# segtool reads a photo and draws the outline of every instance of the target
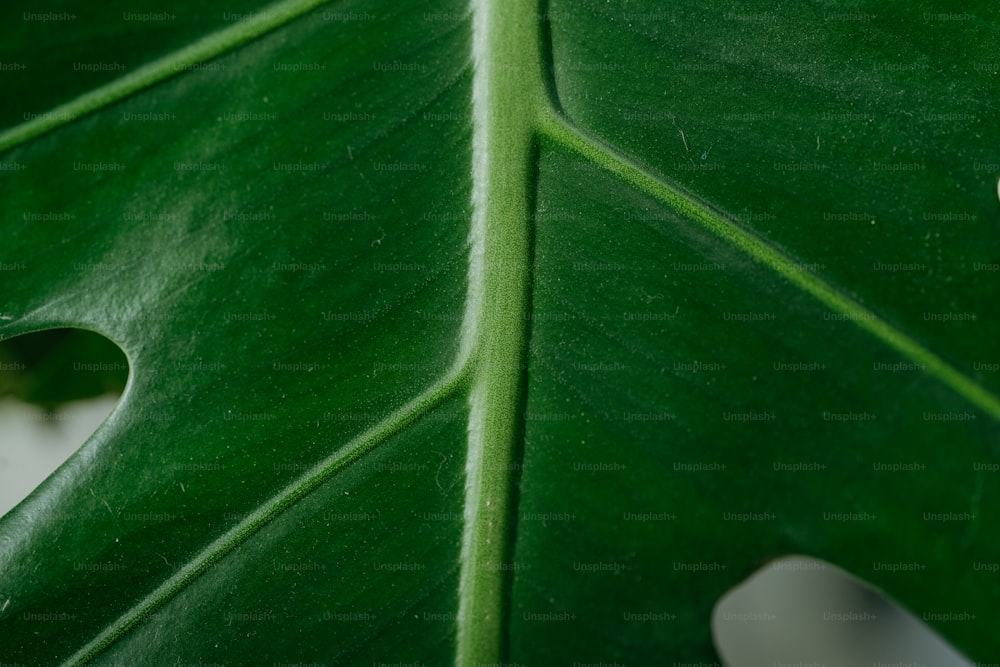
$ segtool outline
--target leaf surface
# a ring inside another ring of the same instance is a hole
[[[996,575],[974,565],[993,559],[998,434],[996,272],[995,127],[988,45],[999,30],[982,4],[959,22],[903,5],[857,12],[864,22],[817,8],[749,7],[523,0],[515,3],[282,2],[229,25],[192,7],[180,27],[115,45],[136,71],[88,84],[51,75],[53,93],[24,107],[70,100],[51,115],[17,124],[18,104],[5,105],[0,212],[6,226],[0,336],[66,326],[100,330],[126,351],[132,372],[120,407],[71,460],[0,523],[2,659],[35,664],[315,663],[538,664],[715,661],[708,626],[714,601],[767,559],[802,552],[837,563],[882,587],[977,659],[996,653],[990,595]],[[96,17],[61,33],[53,60],[67,66],[102,24]],[[11,41],[14,56],[28,62],[34,43]],[[975,618],[949,624],[941,611],[964,611]]]

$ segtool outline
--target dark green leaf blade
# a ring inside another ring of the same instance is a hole
[[[8,101],[0,107],[0,130],[43,116],[59,105],[122,76],[205,35],[255,16],[268,0],[230,0],[208,4],[174,4],[169,7],[149,0],[114,0],[86,5],[70,0],[56,0],[43,5],[9,4],[0,11],[0,78]]]
[[[18,265],[15,286],[5,282],[3,336],[66,324],[105,332],[127,352],[134,374],[121,406],[85,447],[23,504],[3,518],[3,584],[11,600],[4,611],[5,659],[41,665],[68,658],[99,636],[111,638],[172,592],[170,581],[187,581],[239,543],[246,531],[280,518],[282,508],[413,419],[427,406],[452,391],[465,293],[470,147],[468,123],[436,124],[436,116],[464,114],[470,94],[467,57],[469,39],[462,23],[421,21],[421,11],[385,5],[378,21],[346,26],[315,12],[221,59],[226,68],[192,71],[6,153],[25,169],[3,173],[2,214],[11,234],[2,262]],[[177,118],[169,124],[121,124],[120,114],[170,110]],[[434,538],[457,546],[461,524],[438,521]],[[64,210],[66,219],[42,223],[20,215],[33,210]],[[398,605],[416,605],[423,588],[401,591]],[[452,456],[460,442],[442,448]]]
[[[424,8],[349,1],[335,9],[366,18],[346,24],[300,0],[285,0],[293,14],[256,32],[212,33],[196,55],[228,66],[174,74],[163,60],[147,77],[89,92],[78,119],[58,129],[20,126],[0,136],[0,215],[12,232],[0,255],[0,336],[59,325],[104,331],[127,351],[134,375],[121,407],[79,454],[0,524],[0,616],[13,659],[41,663],[202,661],[223,645],[241,660],[501,664],[712,662],[708,616],[717,596],[765,560],[789,551],[812,553],[854,570],[918,612],[958,606],[977,611],[974,623],[940,628],[973,656],[990,656],[992,573],[974,565],[996,557],[992,505],[1000,400],[993,392],[996,281],[975,285],[997,247],[986,219],[995,207],[993,177],[966,161],[990,158],[977,126],[941,137],[939,120],[888,122],[873,135],[843,111],[855,82],[886,107],[900,91],[923,112],[943,92],[947,114],[989,112],[988,67],[948,75],[952,47],[976,61],[985,48],[901,13],[898,37],[880,23],[845,57],[852,31],[839,25],[803,36],[788,27],[823,12],[803,6],[780,16],[744,5],[658,7],[652,3],[442,2]],[[912,71],[888,67],[900,55],[940,55],[943,63]],[[916,147],[922,169],[865,167]],[[142,117],[168,109],[170,123],[122,124],[124,110]],[[345,532],[327,513],[380,517]],[[850,227],[876,206],[875,234]],[[996,30],[976,9],[972,29],[989,38]],[[837,231],[813,233],[825,209]],[[925,211],[924,238],[905,226]],[[971,218],[950,218],[952,202]]]
[[[255,535],[110,648],[100,659],[107,664],[167,664],[232,660],[232,655],[257,664],[285,663],[359,665],[378,663],[449,664],[453,661],[458,582],[459,535],[462,518],[464,455],[454,444],[462,443],[467,415],[460,398],[428,413],[408,431],[384,443]]]
[[[542,148],[530,376],[511,624],[511,656],[524,663],[666,660],[707,663],[715,659],[706,619],[718,597],[766,561],[787,553],[806,553],[835,562],[882,587],[919,614],[959,608],[977,620],[939,627],[968,652],[988,656],[997,650],[988,630],[995,617],[990,596],[980,594],[994,577],[972,566],[996,551],[994,494],[997,454],[988,446],[1000,438],[996,417],[932,377],[908,370],[914,362],[859,328],[851,313],[831,311],[701,225],[624,186],[600,168],[556,148]]]
[[[857,3],[845,8],[820,2],[791,6],[776,2],[698,3],[618,2],[566,3],[554,0],[550,9],[555,86],[560,104],[574,121],[706,201],[788,253],[790,260],[825,278],[941,354],[963,372],[994,391],[1000,390],[1000,321],[994,304],[1000,296],[1000,211],[996,194],[1000,166],[997,115],[995,47],[1000,34],[991,3],[977,2],[949,12],[931,3]]]

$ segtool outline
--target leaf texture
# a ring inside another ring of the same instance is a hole
[[[715,600],[760,565],[782,554],[803,553],[833,561],[883,588],[979,660],[997,653],[992,605],[994,538],[998,429],[997,202],[992,54],[998,26],[982,2],[955,16],[910,3],[837,11],[823,5],[621,2],[291,2],[214,10],[178,5],[175,19],[112,20],[105,9],[63,21],[20,18],[3,56],[28,68],[2,72],[11,95],[2,110],[0,337],[65,326],[99,330],[125,350],[132,372],[120,406],[79,452],[0,523],[0,660],[28,664],[635,664],[712,662],[709,617]],[[83,49],[93,61],[126,63],[121,75],[69,76]],[[49,35],[57,48],[42,55],[36,35]],[[972,618],[950,624],[942,611],[962,611]],[[51,85],[32,88],[24,71]]]

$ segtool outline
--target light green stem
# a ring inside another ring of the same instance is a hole
[[[464,334],[473,351],[475,375],[471,392],[464,533],[463,537],[456,664],[465,667],[499,663],[503,659],[506,569],[502,566],[510,537],[514,475],[520,415],[521,368],[526,349],[526,321],[530,283],[530,225],[534,188],[536,127],[546,100],[536,0],[473,0],[473,57],[475,69],[473,88],[473,217],[470,258],[470,288]]]

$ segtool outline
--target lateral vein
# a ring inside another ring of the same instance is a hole
[[[829,308],[868,332],[907,358],[923,365],[927,372],[993,418],[1000,421],[1000,399],[939,356],[867,308],[804,268],[797,262],[761,239],[698,202],[680,190],[657,178],[625,157],[585,134],[557,112],[550,110],[541,116],[539,122],[540,134],[614,175],[618,178],[689,218],[812,296]]]
[[[63,663],[64,667],[76,667],[88,663],[126,633],[171,599],[212,566],[245,542],[264,526],[318,487],[377,446],[415,422],[467,385],[469,370],[469,364],[457,363],[443,379],[375,425],[353,439],[272,496],[179,568],[175,573],[123,614]]]
[[[254,13],[251,17],[200,38],[195,42],[146,64],[105,85],[92,90],[28,121],[0,132],[0,152],[24,143],[119,101],[133,94],[233,50],[283,26],[331,0],[283,0]]]

